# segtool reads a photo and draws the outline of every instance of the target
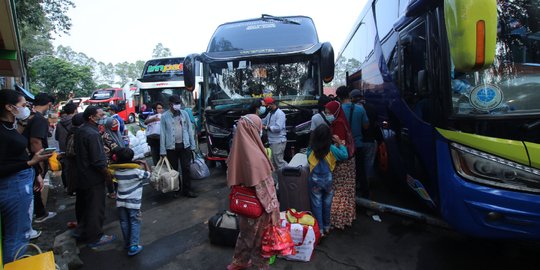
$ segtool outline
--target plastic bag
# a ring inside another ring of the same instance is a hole
[[[269,258],[275,255],[285,256],[292,255],[296,254],[293,241],[288,228],[283,228],[275,226],[268,226],[263,235],[262,246],[262,250],[261,255],[265,258]]]

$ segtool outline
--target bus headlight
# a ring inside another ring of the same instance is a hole
[[[213,136],[221,138],[228,137],[231,133],[229,130],[222,128],[209,124],[207,125],[208,129],[208,133],[209,133]]]
[[[520,164],[477,150],[455,143],[451,143],[451,154],[455,168],[459,175],[466,179],[480,184],[504,188],[513,190],[529,192],[540,193],[540,170],[539,170]]]

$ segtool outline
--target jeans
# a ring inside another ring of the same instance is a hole
[[[332,175],[333,174],[329,173],[322,175],[311,173],[309,180],[309,184],[311,203],[312,212],[317,220],[321,233],[325,233],[323,232],[330,229],[330,215],[332,202],[334,194],[332,187]]]
[[[365,173],[367,178],[371,178],[375,176],[374,171],[374,164],[377,151],[377,143],[378,142],[375,141],[371,142],[363,142],[364,154]]]
[[[118,207],[119,219],[122,232],[126,248],[131,246],[138,245],[140,240],[141,217],[141,213],[140,209],[131,209],[123,207]]]
[[[3,247],[3,263],[7,263],[13,261],[16,253],[20,248],[28,244],[32,227],[33,203],[33,185],[35,174],[34,169],[30,168],[0,179],[0,211],[3,227],[2,243]],[[24,254],[26,248],[23,248],[20,254]]]

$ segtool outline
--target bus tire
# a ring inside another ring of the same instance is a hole
[[[135,122],[135,115],[134,114],[130,114],[128,117],[128,123],[132,123]]]

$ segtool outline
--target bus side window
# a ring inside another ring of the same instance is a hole
[[[403,97],[412,111],[420,118],[427,122],[431,122],[430,103],[430,99],[429,90],[427,86],[427,68],[428,52],[427,47],[425,22],[424,21],[415,25],[410,28],[406,29],[400,40],[401,62],[400,69],[401,67],[402,81],[401,87]]]

